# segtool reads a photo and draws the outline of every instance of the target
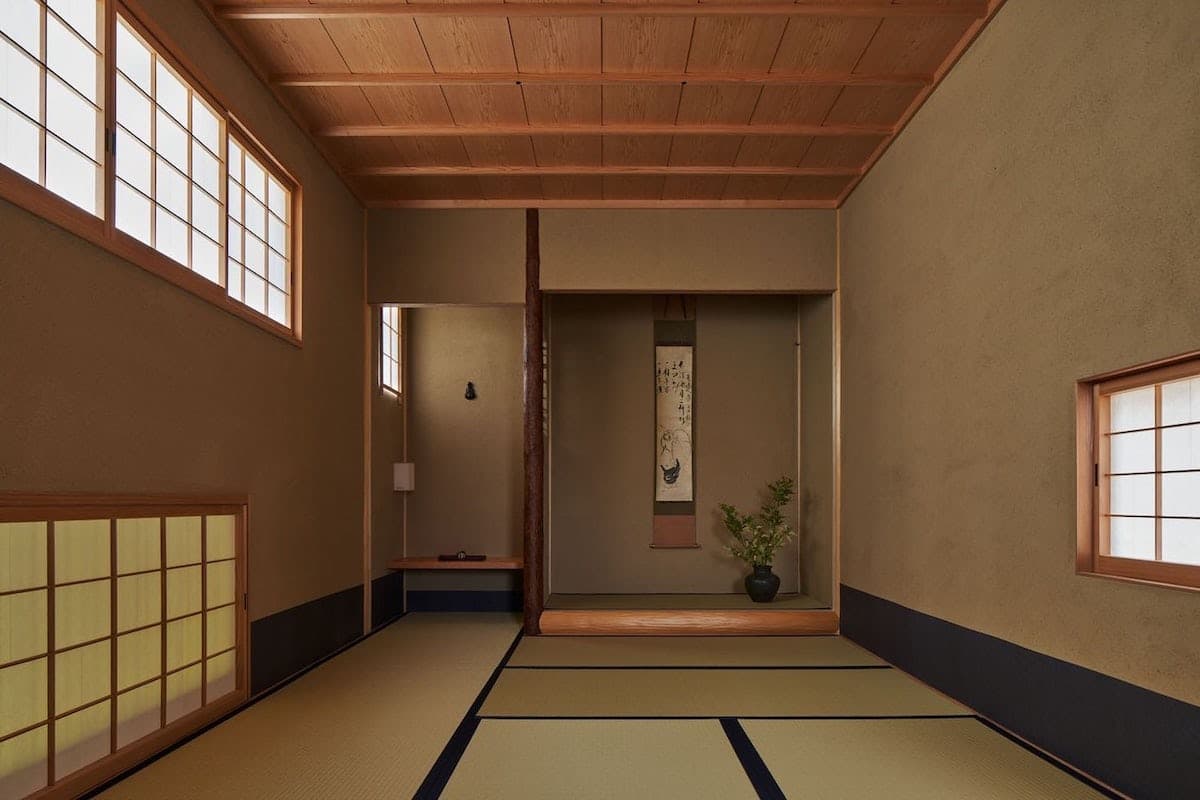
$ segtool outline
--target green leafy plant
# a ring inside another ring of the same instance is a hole
[[[792,478],[785,476],[767,485],[767,497],[757,514],[742,514],[734,506],[724,503],[720,504],[724,523],[733,540],[725,547],[732,555],[752,566],[772,566],[776,551],[793,539],[797,533],[788,524],[782,509],[790,504],[795,494],[795,483]]]

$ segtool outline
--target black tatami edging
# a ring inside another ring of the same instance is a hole
[[[482,718],[478,716],[478,712],[519,644],[523,634],[519,631],[508,649],[482,688],[414,795],[412,800],[437,800],[440,796],[466,750]]]
[[[739,722],[737,718],[721,717],[720,724],[728,740],[760,800],[787,800],[785,795]]]
[[[699,670],[712,671],[744,670],[773,671],[795,671],[878,670],[893,669],[889,664],[875,665],[783,665],[774,666],[752,665],[714,665],[710,666],[696,665],[602,665],[598,666],[580,665],[510,665],[505,668],[511,670],[589,670],[612,671],[662,670],[679,671]]]
[[[402,612],[398,616],[321,658],[272,686],[250,697],[246,703],[207,724],[176,742],[166,747],[80,796],[80,800],[87,800],[104,792],[165,756],[245,711],[259,702],[267,698],[329,661],[361,643],[403,618],[406,614]]]

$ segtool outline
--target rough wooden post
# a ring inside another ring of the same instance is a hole
[[[543,609],[544,495],[544,421],[543,307],[540,280],[539,218],[537,209],[528,209],[526,213],[526,274],[524,326],[524,511],[523,552],[524,632],[528,635],[538,635],[540,617]]]

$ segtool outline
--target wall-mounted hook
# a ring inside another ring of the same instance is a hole
[[[465,398],[469,401],[477,399],[477,393],[473,382],[468,381],[465,392]]]

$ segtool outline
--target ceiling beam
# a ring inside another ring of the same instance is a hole
[[[642,209],[653,208],[693,208],[780,209],[837,209],[837,198],[802,200],[708,199],[553,199],[538,198],[518,199],[481,199],[420,199],[398,200],[368,200],[367,205],[372,208],[414,208],[437,209],[476,208],[567,208],[583,209],[606,208]]]
[[[361,125],[333,126],[313,131],[315,135],[322,137],[414,137],[607,135],[634,136],[712,135],[821,136],[888,135],[894,133],[891,125],[849,124],[827,125],[799,124],[614,124],[551,124],[539,125],[515,124],[447,125]]]
[[[911,17],[939,17],[982,18],[987,12],[986,0],[947,4],[931,0],[916,0],[901,4],[886,4],[859,2],[757,2],[739,3],[726,0],[694,4],[679,4],[652,0],[642,3],[625,0],[592,4],[554,1],[543,3],[491,3],[487,2],[443,3],[420,0],[416,2],[370,2],[342,3],[320,0],[310,3],[293,0],[289,2],[213,2],[214,13],[225,19],[256,20],[280,20],[391,17],[560,17],[651,16],[657,17],[738,16]]]
[[[351,168],[345,174],[355,176],[395,177],[428,176],[593,175],[732,175],[856,177],[861,173],[859,168],[823,167],[746,166],[599,166],[595,165],[533,166],[415,166],[388,165]]]
[[[272,76],[272,83],[278,86],[298,87],[435,86],[456,84],[479,85],[562,85],[681,84],[715,85],[722,84],[811,85],[924,86],[932,82],[934,76],[923,74],[885,74],[738,72],[709,74],[680,72],[670,73],[537,73],[508,72],[504,73],[288,73]]]

